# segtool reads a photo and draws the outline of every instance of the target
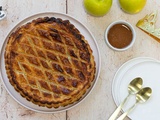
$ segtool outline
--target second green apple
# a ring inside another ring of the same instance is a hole
[[[104,16],[107,12],[108,14],[108,12],[110,9],[112,5],[112,0],[84,0],[84,6],[87,12],[92,15],[97,16]]]
[[[146,3],[147,0],[119,0],[120,5],[123,10],[128,13],[133,14],[140,12],[144,7]]]

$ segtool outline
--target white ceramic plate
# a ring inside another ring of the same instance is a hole
[[[72,17],[65,14],[59,13],[42,13],[40,14],[39,14],[29,17],[25,19],[13,28],[7,37],[5,41],[1,50],[0,68],[0,72],[1,74],[2,80],[6,89],[11,96],[20,104],[25,107],[29,109],[37,112],[50,113],[60,112],[72,108],[72,107],[77,105],[83,101],[89,94],[95,85],[97,80],[99,76],[101,64],[101,62],[99,50],[97,43],[95,39],[89,30],[81,23],[77,20]],[[33,103],[26,100],[25,98],[21,97],[21,95],[15,91],[15,90],[10,84],[6,74],[4,59],[5,46],[6,46],[9,35],[14,31],[20,26],[31,21],[40,17],[46,17],[46,16],[50,17],[54,17],[63,19],[64,20],[68,20],[80,31],[82,35],[84,35],[90,46],[93,51],[94,59],[95,57],[96,67],[96,72],[95,79],[91,86],[88,90],[79,101],[65,107],[60,107],[56,109],[54,108],[49,109],[49,108],[44,107],[40,107],[37,105],[33,104]]]
[[[115,75],[113,79],[112,86],[112,95],[114,100],[117,101],[117,96],[115,96],[116,90],[118,89],[114,89],[120,86],[119,85],[121,81],[121,80],[118,79],[122,79],[123,76],[128,69],[138,63],[146,61],[155,61],[157,60],[152,58],[146,57],[138,57],[133,59],[132,59],[123,64],[118,70]]]
[[[159,92],[160,90],[160,62],[156,60],[148,58],[137,58],[139,59],[134,59],[129,61],[126,63],[119,69],[114,78],[112,93],[113,91],[113,97],[117,106],[121,103],[128,94],[127,87],[131,80],[137,77],[141,77],[143,80],[143,87],[151,87],[152,89],[152,95],[150,99],[145,103],[141,104],[137,104],[136,108],[127,116],[133,120],[157,120],[157,118],[160,118],[159,110],[160,106],[160,102],[159,104],[160,98]],[[134,95],[132,95],[123,108],[123,111],[125,111],[134,104],[136,100]]]

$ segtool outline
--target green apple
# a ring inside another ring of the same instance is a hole
[[[92,15],[97,16],[104,16],[110,9],[112,5],[112,0],[84,0],[84,6],[87,12]]]
[[[140,12],[144,7],[146,3],[147,0],[119,0],[120,5],[122,9],[123,10],[128,13],[133,14]]]

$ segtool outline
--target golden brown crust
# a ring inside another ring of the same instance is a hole
[[[7,74],[10,82],[15,89],[17,91],[24,97],[28,100],[38,105],[48,107],[48,108],[55,107],[55,108],[68,105],[80,99],[82,96],[90,86],[95,76],[95,64],[91,49],[89,45],[77,28],[67,20],[63,20],[59,18],[50,17],[46,17],[42,18],[39,18],[18,28],[17,30],[10,35],[6,48],[5,55],[5,62]]]

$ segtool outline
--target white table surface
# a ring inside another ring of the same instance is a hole
[[[140,13],[132,15],[125,13],[120,9],[119,5],[118,0],[113,0],[113,3],[109,13],[102,17],[97,17],[91,16],[84,11],[83,0],[0,0],[0,4],[7,13],[7,18],[0,22],[0,47],[1,47],[7,35],[14,26],[19,22],[25,18],[38,13],[45,12],[57,12],[64,13],[70,15],[74,17],[83,23],[93,34],[97,42],[100,49],[101,57],[101,64],[102,64],[100,76],[96,85],[91,94],[80,104],[72,109],[65,112],[58,113],[52,114],[44,114],[31,111],[25,108],[20,105],[14,100],[10,96],[5,89],[3,85],[1,85],[0,110],[0,120],[107,120],[116,107],[112,97],[111,89],[112,81],[114,75],[120,66],[127,61],[133,58],[138,57],[151,57],[160,60],[160,44],[155,40],[139,29],[135,26],[138,20],[145,16],[145,15],[157,10],[159,13],[157,20],[156,27],[160,27],[160,0],[147,0],[147,3],[145,7]],[[107,26],[112,22],[120,19],[125,20],[131,23],[135,28],[137,35],[136,41],[133,47],[127,51],[121,52],[117,52],[110,49],[106,44],[104,38],[104,33]],[[125,119],[128,120],[128,118]]]

